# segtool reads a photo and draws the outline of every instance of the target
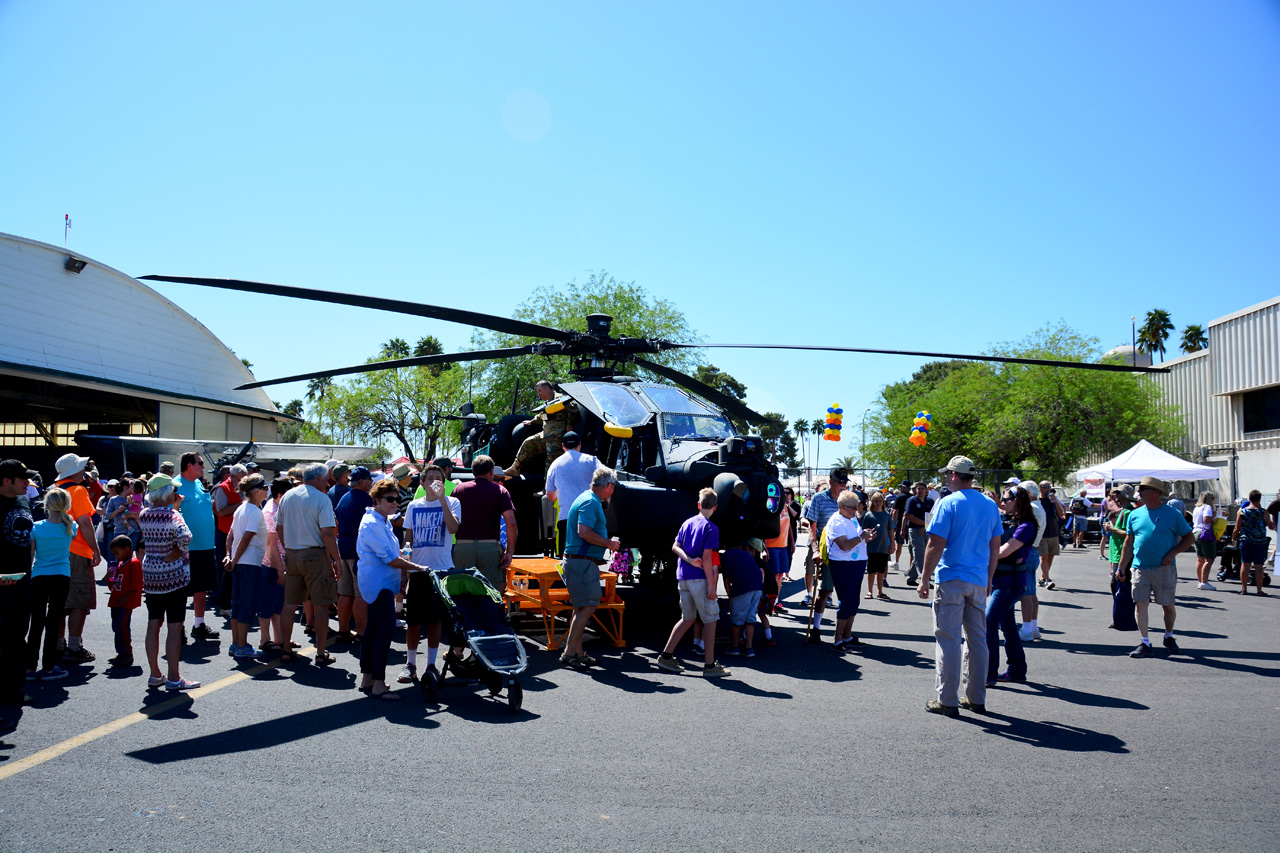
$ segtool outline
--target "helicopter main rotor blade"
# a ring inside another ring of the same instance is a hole
[[[233,279],[147,275],[137,277],[141,280],[181,283],[255,293],[262,293],[413,315],[459,323],[514,335],[567,341],[573,335],[565,331],[530,322],[471,311],[417,303],[401,300]]]
[[[531,354],[534,349],[533,345],[487,350],[411,357],[367,363],[360,365],[260,381],[237,386],[235,390],[243,390],[290,382],[400,368],[486,359],[499,359]]]
[[[1170,369],[1166,367],[1152,367],[1094,363],[1020,357],[889,350],[813,345],[767,344],[688,344],[665,342],[664,346],[683,348],[732,348],[800,350],[899,355],[971,361],[981,361],[1049,366],[1076,369],[1107,371],[1156,373],[1169,373]]]
[[[637,357],[634,363],[645,368],[698,395],[715,404],[733,416],[750,423],[760,423],[764,421],[763,417],[734,398],[693,377],[662,365]]]

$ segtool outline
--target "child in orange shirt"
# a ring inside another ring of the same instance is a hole
[[[110,542],[110,549],[117,561],[114,572],[109,578],[110,596],[108,604],[110,611],[117,655],[107,662],[113,667],[124,668],[133,666],[133,655],[131,639],[131,613],[140,606],[143,586],[143,575],[141,563],[134,554],[131,538],[126,535],[118,535]]]

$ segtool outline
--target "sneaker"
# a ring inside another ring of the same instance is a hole
[[[846,646],[850,648],[863,646],[864,644],[857,636],[856,634],[851,634],[849,638],[846,641]]]
[[[832,642],[832,650],[843,651],[847,649],[846,641],[842,640]]]
[[[240,647],[234,656],[238,660],[255,660],[263,657],[263,653],[250,644],[246,644]]]
[[[808,642],[811,644],[822,644],[823,642],[820,629],[814,628],[810,628],[808,636]]]
[[[113,667],[118,668],[126,668],[134,666],[134,658],[130,655],[119,655],[107,662]]]
[[[231,643],[228,648],[227,654],[231,657],[236,657],[242,647],[234,643]]]
[[[1045,587],[1047,582],[1043,579],[1038,579],[1036,584],[1040,587]]]
[[[194,627],[191,632],[191,637],[198,639],[219,639],[221,633],[211,628],[206,624],[203,623]]]
[[[703,666],[703,677],[721,677],[731,675],[730,670],[718,662],[713,662],[712,664]]]
[[[695,642],[692,647],[695,655],[705,655],[705,648],[704,644],[700,642]]]
[[[906,579],[906,584],[909,586],[914,587],[918,586],[919,578],[915,576],[908,576]]]
[[[1038,627],[1033,631],[1032,638],[1034,641],[1038,641],[1042,640],[1040,631],[1039,631]]]
[[[397,619],[395,627],[399,629],[400,628],[407,628],[407,622],[402,619]]]
[[[1019,627],[1019,636],[1023,643],[1028,643],[1033,641],[1034,637],[1034,631],[1030,630],[1029,626]]]
[[[1163,644],[1166,649],[1168,649],[1171,654],[1181,654],[1182,651],[1173,637],[1167,636],[1163,638]]]
[[[416,665],[409,665],[405,666],[400,672],[397,677],[397,683],[404,684],[414,683],[416,675]]]
[[[750,658],[754,658],[756,655],[754,648],[748,648],[745,652],[745,657]]]
[[[68,672],[59,666],[55,665],[51,668],[41,670],[35,674],[38,681],[53,681],[62,679],[68,677]]]
[[[1198,589],[1212,591],[1216,591],[1216,587],[1210,583],[1206,582],[1202,582],[1198,584]]]
[[[757,644],[763,647],[767,647],[771,648],[777,646],[777,639],[765,637],[757,641]]]
[[[685,667],[673,656],[660,655],[655,663],[659,668],[672,673],[680,673],[685,671]]]
[[[961,698],[959,701],[959,707],[972,712],[982,714],[987,714],[985,704],[974,703],[966,698]]]
[[[33,681],[37,680],[38,674],[36,670],[26,670],[25,681]]]
[[[154,688],[162,686],[166,683],[165,677],[161,676],[157,677],[148,677],[147,684],[149,688]]]
[[[813,602],[812,595],[806,594],[802,602],[802,606],[806,607],[811,606]]]
[[[1052,590],[1056,589],[1056,583],[1051,579],[1044,584],[1044,587],[1048,590]]]
[[[997,674],[997,682],[1004,683],[1027,683],[1027,679],[1025,676],[1017,678],[1012,677],[1008,671]]]
[[[895,560],[891,562],[891,568],[895,570],[899,569],[899,561]]]
[[[1128,655],[1132,658],[1150,658],[1154,656],[1153,648],[1147,643],[1141,643]]]
[[[82,647],[73,651],[69,649],[63,653],[61,660],[65,662],[74,663],[88,663],[96,660],[96,656],[86,648]]]
[[[741,656],[742,652],[740,648],[735,646],[727,651],[730,656]]]
[[[177,692],[194,689],[200,687],[200,682],[186,679],[181,679],[177,681],[172,681],[166,680],[165,683],[166,690],[170,692]]]
[[[926,704],[926,711],[930,713],[937,714],[953,718],[959,717],[959,707],[955,706],[944,705],[938,699],[931,699]]]

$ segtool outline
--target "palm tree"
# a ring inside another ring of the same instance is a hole
[[[1146,313],[1144,324],[1138,332],[1140,350],[1150,353],[1159,352],[1161,363],[1166,350],[1165,342],[1175,327],[1171,320],[1169,312],[1162,309],[1154,309]]]
[[[314,402],[318,403],[322,402],[334,383],[332,377],[321,377],[309,380],[306,393],[306,399],[310,402]],[[317,421],[317,428],[323,431],[322,420],[318,414]]]
[[[807,467],[807,460],[805,443],[809,432],[809,426],[807,420],[802,418],[794,421],[792,425],[792,431],[796,437],[798,450],[802,464],[801,467]]]
[[[822,436],[825,430],[825,420],[815,418],[810,424],[810,430],[811,434],[815,439],[815,448],[814,469],[820,468],[820,453]]]
[[[1202,326],[1197,324],[1190,324],[1183,329],[1180,347],[1184,353],[1195,353],[1207,348],[1209,342],[1206,334]]]

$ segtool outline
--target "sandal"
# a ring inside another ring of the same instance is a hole
[[[882,600],[892,600],[889,595],[883,593],[879,593],[877,597]]]
[[[282,651],[282,646],[278,643],[269,641],[260,645],[259,650],[263,652],[273,652]]]
[[[334,664],[336,659],[332,655],[325,651],[319,651],[315,657],[315,665],[324,667]]]
[[[401,701],[401,697],[388,688],[381,692],[373,692],[371,687],[368,694],[371,698],[384,701]]]
[[[863,596],[867,600],[872,600],[874,597],[872,593],[868,593]]]
[[[286,650],[281,653],[280,660],[283,663],[293,663],[298,661],[302,658],[297,652],[290,650]],[[290,644],[292,647],[294,644]]]

